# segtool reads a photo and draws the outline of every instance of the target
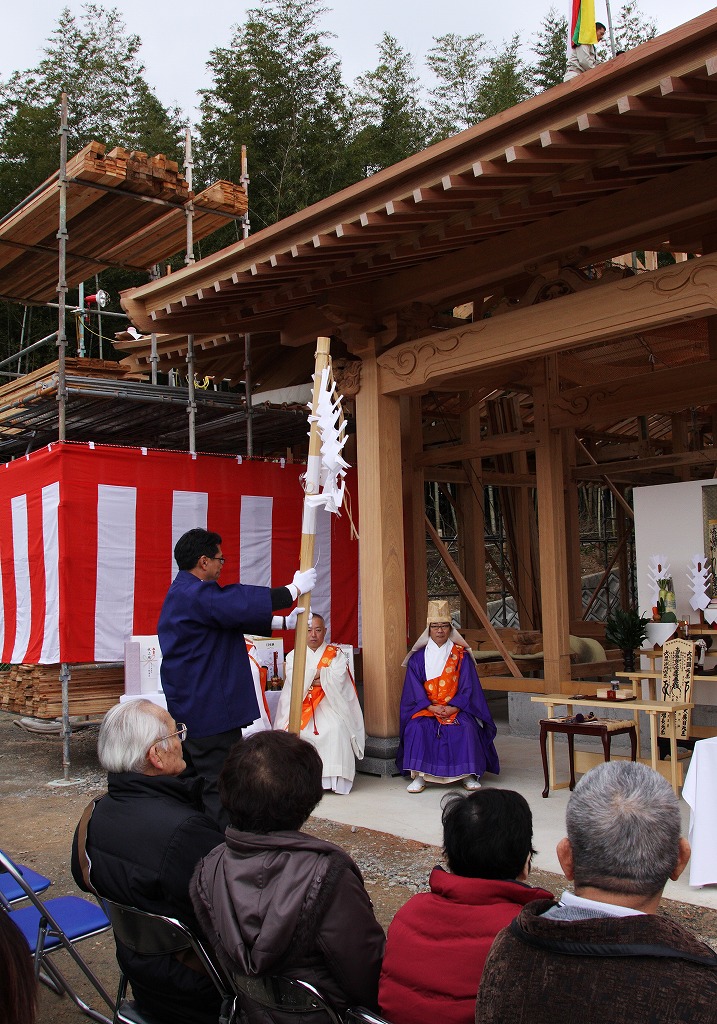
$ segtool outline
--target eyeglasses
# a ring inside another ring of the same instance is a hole
[[[154,746],[159,743],[163,742],[176,736],[179,738],[180,742],[184,742],[187,739],[188,729],[185,723],[178,723],[178,727],[176,731],[171,733],[166,736],[157,739],[149,746]]]
[[[431,623],[430,626],[431,629],[442,630],[447,630],[451,629],[451,624],[447,623]]]
[[[218,560],[223,565],[225,561],[225,558],[221,556],[205,556],[210,560]]]

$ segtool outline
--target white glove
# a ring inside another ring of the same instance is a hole
[[[290,630],[296,630],[298,616],[303,613],[305,609],[302,607],[295,607],[285,618],[285,629]]]
[[[307,593],[315,587],[317,578],[316,570],[313,567],[303,572],[299,571],[295,572],[292,582],[292,585],[296,587],[299,595]]]

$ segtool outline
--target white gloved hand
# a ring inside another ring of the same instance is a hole
[[[315,587],[317,578],[316,569],[312,567],[303,572],[299,571],[295,572],[292,583],[298,590],[299,595],[307,593]]]
[[[285,629],[290,630],[296,629],[298,616],[304,613],[305,609],[302,607],[295,607],[285,618]]]

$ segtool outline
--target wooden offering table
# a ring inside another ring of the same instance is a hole
[[[602,709],[620,707],[624,713],[633,712],[639,742],[638,712],[643,711],[649,715],[650,722],[651,756],[650,760],[637,756],[643,763],[647,763],[671,782],[674,792],[678,795],[680,782],[681,770],[677,757],[676,714],[693,708],[693,703],[669,703],[661,701],[638,699],[618,702],[562,693],[531,696],[531,702],[546,704],[548,720],[556,717],[555,708],[565,707],[567,716],[572,716],[574,706]],[[657,714],[667,715],[671,757],[669,762],[659,761]],[[548,749],[548,767],[549,789],[568,788],[569,782],[556,782],[555,765],[554,732],[547,735]],[[575,757],[575,766],[578,771],[586,771],[602,760],[601,756],[591,752],[577,751]]]

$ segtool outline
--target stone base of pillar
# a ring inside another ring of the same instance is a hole
[[[395,759],[399,742],[399,737],[390,737],[386,738],[366,736],[365,751],[364,758],[356,761],[357,771],[361,773],[380,776],[396,776],[400,774],[396,768]]]

